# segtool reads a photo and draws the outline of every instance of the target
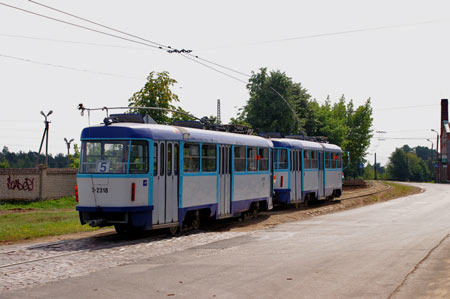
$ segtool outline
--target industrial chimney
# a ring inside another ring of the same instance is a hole
[[[445,121],[448,122],[448,99],[442,99],[441,102],[441,123]]]

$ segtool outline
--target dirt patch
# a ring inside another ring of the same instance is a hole
[[[45,210],[29,208],[12,208],[14,209],[4,210],[0,210],[0,215],[11,214],[29,213],[46,212],[72,212],[75,210],[71,209],[61,209],[49,210]]]
[[[0,215],[4,214],[19,213],[24,213],[31,212],[35,211],[35,209],[29,208],[12,208],[14,209],[4,210],[0,210]]]

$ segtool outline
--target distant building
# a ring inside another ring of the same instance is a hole
[[[448,158],[450,155],[450,128],[448,110],[448,99],[441,99],[441,120],[440,143],[440,160],[439,167],[440,181],[450,182],[450,164]]]

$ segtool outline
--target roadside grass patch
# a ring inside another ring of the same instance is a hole
[[[399,183],[386,181],[382,181],[387,185],[391,186],[391,189],[381,195],[381,199],[383,200],[387,200],[402,197],[409,195],[415,194],[420,192],[421,189],[417,187]]]
[[[47,236],[53,236],[71,233],[83,232],[96,230],[97,229],[86,225],[82,226],[79,221],[78,213],[74,211],[68,212],[54,212],[38,211],[40,212],[20,213],[16,213],[0,214],[0,242],[15,241],[23,240]]]
[[[0,202],[0,211],[17,210],[59,210],[63,209],[68,210],[75,210],[76,203],[74,197],[62,197],[64,198],[50,200],[40,201],[18,201]]]

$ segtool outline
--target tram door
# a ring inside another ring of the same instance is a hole
[[[296,161],[296,151],[294,150],[290,150],[290,161],[291,181],[291,201],[295,201],[297,200],[297,196],[296,192],[297,190],[296,186],[297,182]]]
[[[153,214],[153,224],[160,224],[176,222],[178,221],[178,187],[179,165],[179,145],[177,142],[155,141],[154,144],[154,158],[153,162],[154,166],[154,177],[153,200],[154,207]]]
[[[231,213],[230,209],[231,197],[231,146],[227,145],[220,145],[219,148],[219,216],[223,215],[227,215]]]
[[[318,155],[319,161],[318,182],[318,195],[319,199],[324,197],[324,187],[325,189],[324,182],[324,152],[320,151],[319,152],[319,157]]]
[[[301,151],[294,150],[293,153],[293,169],[292,167],[293,174],[292,172],[295,182],[292,186],[293,190],[294,197],[294,201],[301,200],[301,182],[302,178],[301,173]]]

